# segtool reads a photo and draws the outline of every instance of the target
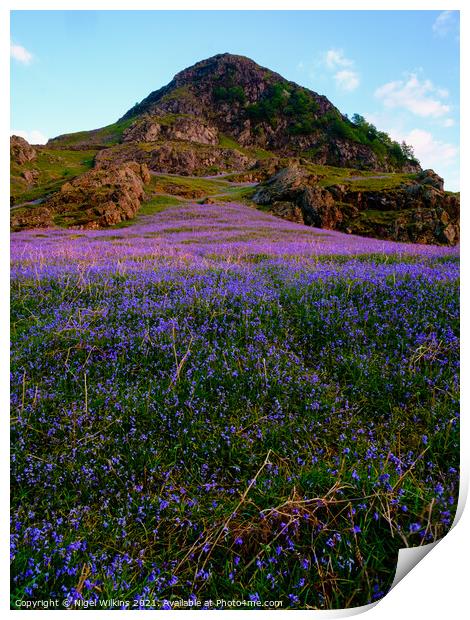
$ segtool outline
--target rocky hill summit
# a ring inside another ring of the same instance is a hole
[[[11,196],[13,229],[54,225],[81,228],[112,226],[139,216],[150,204],[199,196],[211,202],[239,198],[279,216],[305,224],[371,236],[425,243],[455,244],[459,237],[459,197],[444,191],[442,179],[432,171],[423,171],[410,146],[399,144],[357,114],[349,120],[325,97],[288,80],[240,55],[220,54],[179,72],[169,84],[151,93],[111,125],[94,130],[61,135],[50,140],[46,146],[31,146],[17,135],[11,138]]]
[[[126,113],[121,120],[137,119],[135,127],[158,125],[159,119],[169,114],[186,115],[198,120],[200,125],[211,124],[213,132],[220,132],[233,138],[243,147],[262,147],[283,155],[296,155],[303,152],[317,163],[335,166],[412,172],[419,170],[419,165],[412,155],[383,133],[378,131],[358,116],[355,123],[345,116],[325,97],[285,79],[275,72],[263,67],[246,57],[225,53],[202,61],[176,75],[168,85],[152,93]]]

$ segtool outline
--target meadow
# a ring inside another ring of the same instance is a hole
[[[393,580],[399,548],[435,542],[449,531],[457,505],[459,477],[459,348],[458,249],[387,242],[311,228],[280,220],[240,203],[181,204],[174,200],[126,227],[97,231],[59,229],[21,232],[12,234],[11,333],[12,440],[11,601],[65,598],[75,602],[115,599],[117,607],[170,608],[177,601],[244,600],[254,607],[281,600],[283,609],[328,609],[363,605],[385,596]]]

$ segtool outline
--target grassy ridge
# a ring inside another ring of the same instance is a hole
[[[92,130],[88,130],[61,135],[54,138],[49,141],[49,145],[53,148],[67,149],[73,147],[79,147],[83,145],[89,146],[93,145],[100,146],[109,146],[120,143],[124,130],[128,128],[135,120],[135,118],[129,118],[111,124],[102,128]]]
[[[20,166],[12,161],[11,166],[11,195],[14,196],[17,204],[23,202],[35,200],[53,192],[58,191],[63,183],[83,173],[92,168],[96,150],[76,151],[63,150],[59,151],[41,147],[37,152],[37,158]],[[23,170],[38,170],[39,175],[36,183],[31,187],[21,175]]]

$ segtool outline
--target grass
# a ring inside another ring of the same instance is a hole
[[[37,159],[20,166],[14,163],[11,164],[11,195],[15,197],[16,204],[32,201],[59,190],[63,183],[91,169],[93,165],[96,150],[75,151],[71,150],[56,150],[42,147],[37,150]],[[33,170],[37,170],[39,174],[37,182],[30,187],[21,176],[21,171],[26,170]]]
[[[256,190],[252,187],[243,187],[231,186],[233,187],[228,187],[225,193],[217,195],[217,201],[224,202],[240,202],[246,204],[253,204],[251,198]]]
[[[369,209],[361,212],[359,218],[367,222],[375,223],[380,224],[388,224],[392,223],[401,215],[401,211],[387,211],[373,210]]]
[[[181,204],[181,201],[196,200],[211,197],[218,202],[240,202],[246,204],[252,204],[250,199],[254,191],[253,187],[247,187],[235,185],[224,178],[220,179],[206,179],[198,177],[191,177],[179,175],[154,175],[147,187],[149,191],[165,193],[165,195],[155,197],[155,200],[160,200],[166,204],[166,196],[170,195],[178,197],[175,204]],[[144,213],[141,209],[140,213]]]
[[[182,203],[181,201],[173,196],[169,195],[154,195],[150,200],[143,202],[139,210],[139,215],[152,215],[161,212],[170,206],[176,206]]]
[[[134,218],[128,220],[124,220],[112,226],[111,229],[116,229],[129,228],[143,220],[142,218],[160,213],[168,209],[182,204],[181,200],[170,195],[153,195],[151,198],[143,202],[140,208]]]
[[[224,134],[219,134],[219,146],[223,148],[235,149],[241,152],[247,156],[258,160],[267,159],[275,156],[275,154],[267,150],[261,148],[251,147],[242,147],[236,140],[231,137]]]
[[[229,187],[229,183],[222,179],[206,179],[198,177],[192,177],[180,175],[168,175],[163,174],[159,175],[153,175],[150,182],[149,187],[152,191],[171,194],[189,198],[200,198],[213,195],[222,192]]]
[[[350,191],[376,191],[399,188],[403,183],[407,183],[415,179],[417,175],[404,173],[391,173],[372,171],[366,171],[349,168],[340,168],[309,163],[303,166],[307,171],[318,176],[320,185],[326,187],[337,184],[346,185]]]
[[[60,135],[50,141],[49,145],[55,148],[66,149],[71,147],[92,146],[110,146],[119,143],[122,139],[123,132],[135,121],[135,118],[128,118],[98,129],[83,131]]]
[[[177,100],[181,100],[194,99],[195,97],[191,90],[186,86],[182,86],[172,90],[169,94],[163,96],[159,101],[163,103],[168,101]]]

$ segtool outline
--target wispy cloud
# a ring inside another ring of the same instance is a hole
[[[331,48],[324,55],[324,64],[328,70],[335,72],[333,76],[337,86],[341,90],[345,92],[352,92],[359,86],[360,82],[359,74],[353,69],[354,65],[354,61],[346,56],[342,49]]]
[[[16,135],[21,137],[27,140],[31,144],[45,144],[48,139],[41,131],[34,129],[30,131],[20,130],[11,130],[9,135]]]
[[[325,57],[325,64],[329,69],[333,70],[339,67],[350,67],[355,63],[350,59],[345,56],[343,50],[339,49],[331,49],[326,52]]]
[[[25,65],[29,65],[33,58],[33,54],[24,47],[20,45],[15,44],[11,41],[10,48],[10,56],[21,63]]]
[[[446,37],[457,25],[457,12],[448,10],[440,13],[434,22],[432,28],[433,32],[438,36],[442,38]]]
[[[353,71],[347,70],[338,71],[338,72],[333,76],[339,89],[348,92],[354,91],[358,87],[360,82],[357,73]]]
[[[440,100],[449,94],[446,91],[436,88],[430,80],[420,81],[415,74],[411,74],[406,81],[400,80],[389,82],[378,88],[375,92],[375,96],[382,101],[385,107],[390,108],[403,108],[416,115],[422,117],[439,117],[447,115],[451,107]]]

